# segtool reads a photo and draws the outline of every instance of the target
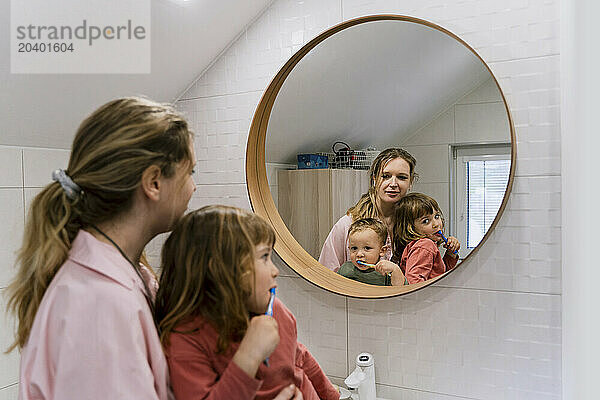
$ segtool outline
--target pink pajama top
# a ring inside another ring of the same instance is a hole
[[[161,347],[151,312],[144,295],[143,283],[132,267],[112,245],[101,242],[88,232],[80,230],[73,243],[67,261],[63,264],[47,289],[38,310],[27,342],[22,350],[20,372],[19,399],[46,399],[50,400],[75,399],[124,399],[172,399],[168,381],[168,366]],[[147,272],[144,276],[151,288],[156,288],[156,281]]]
[[[442,258],[438,245],[428,238],[423,238],[408,243],[404,248],[399,265],[409,283],[412,284],[428,280],[443,274],[456,266],[458,258],[454,257],[451,252],[447,250]]]
[[[167,351],[174,392],[178,400],[269,400],[275,398],[284,387],[292,383],[302,391],[304,400],[338,400],[340,395],[323,372],[316,360],[304,345],[297,341],[296,319],[279,299],[275,298],[273,306],[273,315],[278,325],[280,340],[274,351],[269,357],[269,366],[260,365],[255,377],[248,376],[232,359],[239,346],[239,342],[232,343],[225,353],[217,353],[218,332],[210,323],[201,317],[195,317],[179,325],[174,333],[170,335]]]
[[[353,221],[351,215],[345,215],[340,218],[332,228],[323,245],[318,262],[336,273],[342,264],[350,260],[350,255],[348,243],[348,231]],[[392,256],[392,251],[391,240],[389,234],[386,243],[388,249],[383,259],[390,260]]]

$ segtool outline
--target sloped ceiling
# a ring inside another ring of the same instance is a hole
[[[151,73],[142,75],[128,74],[82,74],[78,75],[52,74],[10,74],[10,0],[2,0],[0,4],[0,61],[0,144],[58,148],[69,148],[78,125],[84,117],[104,102],[116,97],[130,95],[144,95],[158,101],[167,102],[172,101],[210,65],[218,56],[273,0],[151,0],[152,12]]]
[[[331,152],[332,144],[341,139],[355,149],[373,146],[380,150],[389,147],[398,146],[454,103],[491,77],[485,66],[469,49],[453,38],[433,28],[407,21],[377,21],[358,25],[335,34],[310,51],[295,67],[285,81],[275,101],[267,129],[266,157],[269,162],[296,164],[296,153]]]

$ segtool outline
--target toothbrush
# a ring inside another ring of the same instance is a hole
[[[269,316],[273,316],[273,304],[276,293],[276,291],[275,287],[274,287],[270,289],[271,296],[270,297],[269,303],[265,315]],[[268,368],[269,366],[269,357],[267,357],[263,362]]]
[[[368,263],[358,260],[357,259],[356,263],[364,266],[371,267],[375,267],[375,264],[372,264]]]
[[[356,263],[361,265],[374,268],[377,265],[373,264],[367,263],[360,260],[357,260]],[[391,277],[391,273],[387,273],[388,276]]]
[[[441,230],[440,230],[436,233],[440,235],[441,235],[442,238],[445,243],[448,244],[448,239],[446,238]],[[456,250],[452,252],[454,253],[452,254],[458,254],[458,251]]]

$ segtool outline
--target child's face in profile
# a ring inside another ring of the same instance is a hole
[[[270,244],[263,243],[259,245],[255,246],[254,263],[255,268],[254,277],[255,278],[252,292],[247,302],[247,306],[249,311],[255,314],[263,314],[266,312],[270,298],[270,289],[276,287],[276,278],[279,274],[279,270],[273,263],[271,258],[272,252],[272,248]]]
[[[441,213],[438,211],[433,212],[435,213],[425,215],[418,218],[414,221],[414,225],[416,232],[432,240],[437,244],[441,239],[441,235],[437,234],[441,230],[443,230],[443,222]]]
[[[358,264],[357,261],[361,261],[370,264],[376,264],[385,252],[385,246],[381,242],[379,237],[375,231],[371,229],[365,229],[361,231],[355,231],[349,235],[349,248],[351,261],[357,269],[365,270],[371,267]]]

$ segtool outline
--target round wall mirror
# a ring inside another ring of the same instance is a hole
[[[273,224],[277,237],[275,252],[302,277],[327,290],[352,297],[371,298],[388,297],[408,293],[433,283],[450,273],[481,246],[494,228],[506,205],[514,177],[516,149],[513,124],[503,93],[489,68],[472,48],[454,34],[430,22],[410,17],[391,15],[376,15],[351,20],[331,28],[308,43],[289,59],[269,85],[256,110],[249,133],[246,167],[248,189],[253,210]],[[390,147],[403,148],[415,157],[417,178],[410,191],[424,193],[436,199],[444,216],[446,233],[461,241],[458,266],[444,274],[423,282],[400,286],[381,286],[369,285],[342,277],[317,261],[323,245],[332,227],[369,188],[368,168],[379,152]]]

